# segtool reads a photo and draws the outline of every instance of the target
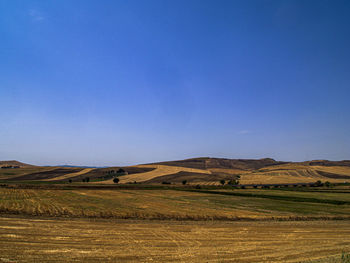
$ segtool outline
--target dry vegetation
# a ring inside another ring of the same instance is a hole
[[[119,176],[119,183],[133,183],[160,184],[164,182],[177,183],[181,183],[184,179],[190,184],[219,185],[221,180],[235,180],[239,174],[241,184],[274,184],[311,183],[319,180],[337,183],[350,182],[350,161],[342,161],[338,162],[326,161],[309,161],[300,163],[286,162],[279,162],[269,158],[256,160],[208,158],[196,158],[186,160],[165,162],[156,164],[140,165],[124,167],[89,168],[69,167],[44,167],[30,166],[25,164],[16,169],[0,169],[0,180],[33,181],[66,181],[80,182],[85,178],[89,177],[90,182],[101,184],[113,184],[113,177],[117,175],[110,172],[115,172],[121,168],[127,172],[127,175]],[[22,164],[21,163],[13,161],[12,163]]]
[[[124,220],[120,221],[102,220],[93,221],[80,219],[74,220],[50,219],[27,219],[2,217],[0,221],[0,261],[5,262],[170,262],[311,262],[315,260],[319,262],[342,262],[326,260],[336,258],[340,259],[342,251],[350,251],[350,223],[345,221],[277,222],[189,222],[159,221],[136,221]]]
[[[341,252],[350,252],[350,189],[348,185],[330,188],[248,189],[197,189],[186,187],[176,189],[119,189],[109,185],[98,185],[102,189],[82,188],[83,184],[69,185],[33,185],[31,189],[24,189],[25,185],[12,185],[0,188],[0,262],[241,262],[328,262],[341,263]]]
[[[323,193],[308,191],[262,190],[258,189],[252,190],[190,190],[137,190],[133,189],[127,190],[123,189],[115,190],[108,189],[104,190],[83,189],[60,190],[0,188],[0,212],[6,214],[17,214],[37,216],[66,217],[111,218],[158,219],[191,220],[238,220],[242,219],[259,220],[265,220],[269,219],[280,220],[302,219],[306,220],[315,219],[350,218],[350,204],[349,189],[344,189],[340,192],[329,192]]]
[[[150,180],[154,178],[166,175],[174,174],[182,171],[195,173],[206,174],[210,174],[211,172],[207,170],[197,169],[193,168],[179,167],[163,165],[145,165],[140,167],[156,168],[154,170],[147,172],[143,173],[131,174],[125,176],[121,176],[120,179],[120,183],[137,182],[142,182]],[[113,184],[113,179],[108,180],[102,182],[104,183],[111,184]]]

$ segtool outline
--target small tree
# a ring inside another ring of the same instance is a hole
[[[114,178],[113,181],[113,182],[117,184],[119,181],[119,179],[118,178]]]
[[[184,185],[188,184],[187,183],[187,180],[183,180],[182,183]]]
[[[221,181],[220,179],[220,182],[223,186],[226,182],[226,181],[222,179]]]

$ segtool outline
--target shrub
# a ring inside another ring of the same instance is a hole
[[[331,185],[332,184],[328,181],[327,181],[324,183],[326,187],[330,187]]]
[[[183,180],[182,183],[184,185],[188,184],[187,183],[187,180]]]
[[[69,179],[69,183],[72,183],[72,179]]]
[[[118,178],[114,178],[113,181],[113,182],[117,184],[118,182],[119,184],[119,179]]]
[[[88,182],[90,181],[90,178],[88,177],[86,177],[85,181]]]
[[[83,177],[82,182],[85,182],[85,178],[84,179]]]
[[[256,185],[254,185],[253,188],[257,189],[259,187]]]
[[[171,184],[171,182],[163,181],[162,184]]]
[[[201,186],[200,185],[196,185],[195,189],[196,188],[197,189],[201,189]]]
[[[246,189],[246,187],[245,186],[241,186],[241,189]]]
[[[223,186],[226,182],[225,180],[220,180],[220,182]]]

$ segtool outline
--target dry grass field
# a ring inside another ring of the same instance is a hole
[[[56,190],[42,189],[30,189],[0,188],[0,212],[4,214],[15,214],[35,216],[66,217],[115,218],[193,220],[233,220],[246,219],[255,220],[274,219],[289,220],[294,218],[313,219],[317,218],[321,219],[338,217],[343,218],[350,218],[350,189],[344,189],[340,192],[328,192],[320,194],[319,192],[252,189],[238,190],[162,190],[108,189],[101,190],[87,189]]]
[[[86,168],[82,170],[77,172],[69,173],[59,176],[51,178],[45,179],[42,180],[44,181],[49,181],[64,180],[69,179],[74,177],[83,175],[88,173],[92,171],[94,169],[92,168]]]
[[[350,221],[264,222],[191,222],[164,221],[96,220],[78,219],[74,220],[56,219],[37,219],[2,217],[0,221],[0,262],[340,262],[341,252],[350,250]]]
[[[187,172],[197,173],[204,174],[210,174],[212,173],[208,170],[198,169],[193,168],[179,167],[163,165],[143,165],[139,167],[154,168],[156,168],[153,170],[148,172],[142,173],[131,174],[123,176],[120,177],[120,183],[137,182],[142,182],[150,180],[154,178],[162,176],[176,173],[184,171]],[[99,183],[113,184],[113,179],[110,179]]]
[[[341,261],[341,252],[350,252],[350,186],[343,186],[328,188],[251,189],[231,189],[219,188],[197,189],[186,187],[174,189],[159,188],[149,189],[135,188],[125,189],[102,185],[100,189],[84,188],[84,184],[72,186],[60,185],[12,185],[0,187],[0,262],[201,262],[267,262],[344,263],[348,261]]]

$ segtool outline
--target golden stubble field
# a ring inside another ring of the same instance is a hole
[[[336,192],[326,193],[276,190],[250,189],[241,190],[203,191],[198,192],[179,190],[140,190],[130,189],[110,190],[78,189],[64,190],[32,189],[0,188],[0,213],[33,216],[68,217],[109,218],[146,219],[200,220],[220,220],[257,219],[261,220],[270,219],[283,219],[288,220],[296,218],[312,219],[316,218],[321,219],[339,217],[345,219],[350,217],[350,204],[349,189],[344,189],[341,193]]]
[[[57,219],[42,219],[3,217],[0,220],[0,262],[311,262],[318,259],[326,259],[322,262],[335,262],[327,259],[339,258],[342,251],[350,251],[350,221],[342,221],[266,222],[227,222],[217,221],[199,222],[193,221],[179,222],[173,221],[119,220]]]
[[[190,191],[183,189],[82,189],[78,188],[66,189],[58,189],[47,187],[47,189],[31,189],[7,187],[0,188],[0,262],[306,262],[311,263],[340,262],[341,252],[350,252],[350,207],[349,186],[341,186],[332,188],[283,190],[279,189],[225,189]]]

